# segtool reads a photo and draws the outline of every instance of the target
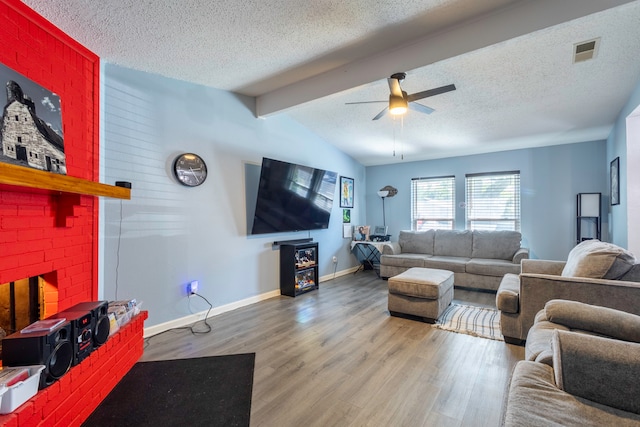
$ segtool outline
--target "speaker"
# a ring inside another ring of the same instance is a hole
[[[110,322],[108,316],[108,301],[95,301],[91,302],[85,302],[77,304],[69,308],[70,311],[90,311],[92,314],[94,319],[93,340],[93,347],[96,348],[100,346],[106,342],[109,336],[110,330]]]
[[[72,367],[83,361],[93,350],[93,341],[94,319],[91,311],[77,311],[65,310],[49,317],[48,319],[59,319],[63,318],[71,324],[71,340],[73,348],[73,354]]]
[[[51,331],[44,331],[25,333],[17,332],[4,338],[2,342],[2,358],[3,366],[19,366],[44,365],[45,369],[41,373],[39,389],[47,387],[67,373],[72,364],[74,352],[71,340],[72,328],[70,322],[66,322]]]

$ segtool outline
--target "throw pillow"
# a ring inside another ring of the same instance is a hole
[[[507,230],[485,231],[479,230],[474,230],[472,238],[472,257],[476,258],[513,260],[515,253],[520,249],[521,243],[521,236],[520,232]]]
[[[412,253],[433,255],[433,253],[435,230],[431,229],[423,232],[411,231],[400,231],[399,238],[399,243],[402,253]]]
[[[562,272],[562,276],[567,277],[579,277],[613,279],[618,279],[631,269],[635,262],[635,257],[631,253],[616,245],[594,239],[592,240],[583,241],[571,250],[564,268]]]

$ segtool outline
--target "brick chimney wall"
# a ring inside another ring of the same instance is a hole
[[[20,187],[0,185],[0,283],[46,274],[49,282],[58,288],[58,307],[49,307],[48,312],[64,309],[79,302],[97,299],[98,249],[98,198],[91,196],[52,195],[45,192],[33,192]],[[18,0],[0,0],[0,62],[60,96],[61,100],[64,141],[68,175],[97,182],[99,173],[99,58],[55,27]],[[1,82],[0,90],[5,90],[6,82]]]
[[[59,194],[0,184],[0,284],[24,278],[42,275],[50,286],[57,286],[57,301],[48,301],[46,311],[51,314],[80,302],[96,300],[98,284],[98,197]],[[98,57],[65,34],[18,0],[0,0],[0,62],[60,96],[67,171],[67,175],[92,181],[99,181],[99,85],[100,69]],[[79,426],[137,361],[143,353],[143,326],[148,313],[142,312],[80,364],[71,368],[67,374],[10,414],[0,416],[0,426]],[[1,82],[0,90],[5,90],[6,82]]]

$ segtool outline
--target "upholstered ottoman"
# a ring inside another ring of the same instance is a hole
[[[428,323],[434,323],[451,302],[453,298],[454,273],[448,270],[414,267],[402,273],[388,279],[388,310],[392,316],[410,317],[417,317]]]

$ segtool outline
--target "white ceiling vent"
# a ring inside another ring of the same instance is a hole
[[[585,61],[590,60],[596,57],[598,50],[600,42],[600,37],[595,39],[578,43],[574,45],[574,53],[573,62],[576,63]]]

